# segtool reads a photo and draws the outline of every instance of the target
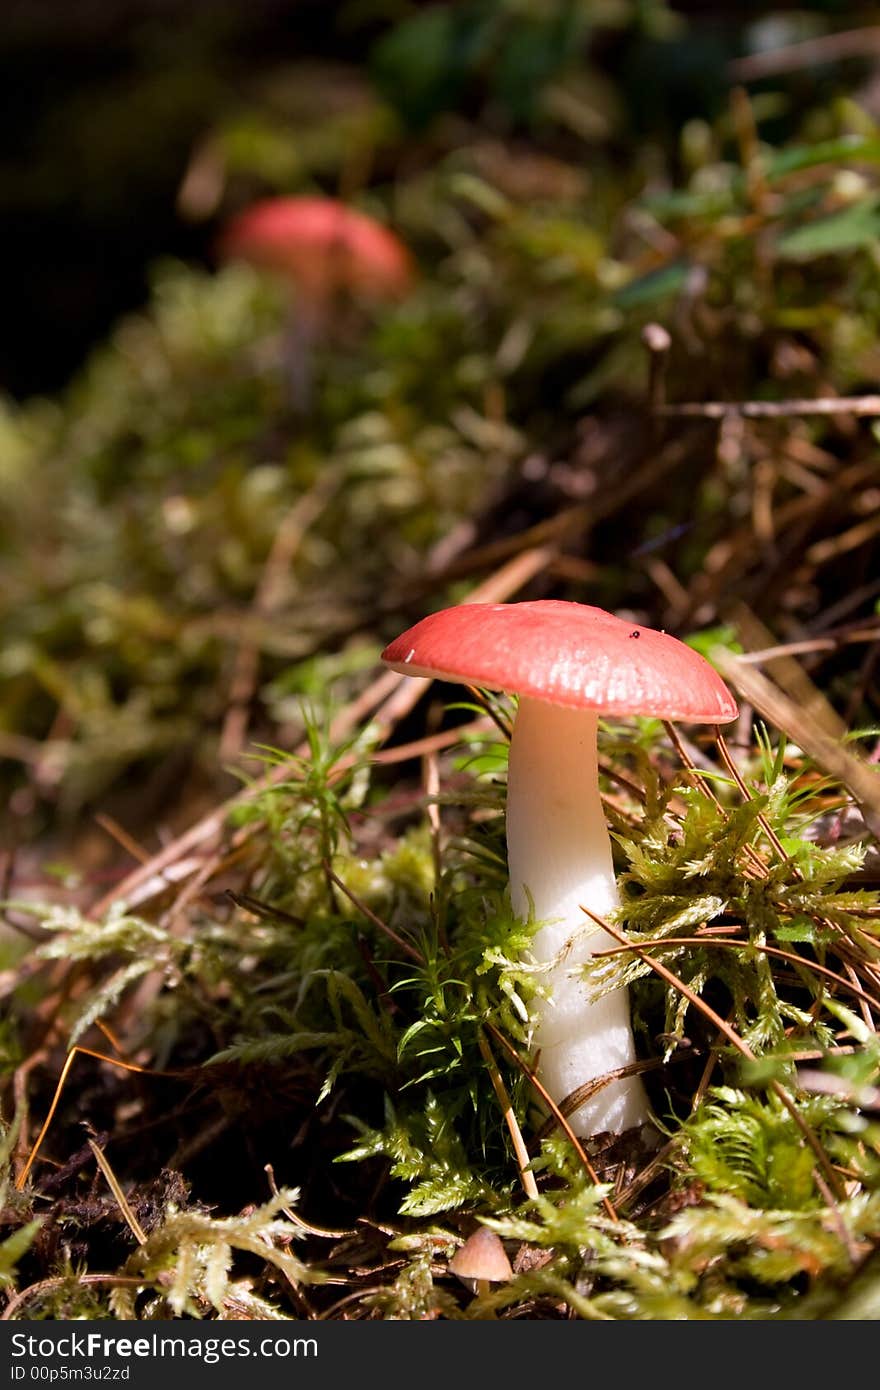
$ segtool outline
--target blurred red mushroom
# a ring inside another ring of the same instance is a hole
[[[290,280],[300,293],[324,299],[343,291],[371,299],[393,298],[405,294],[412,280],[412,262],[409,252],[396,235],[373,218],[331,198],[312,196],[293,196],[262,199],[231,219],[221,238],[220,249],[224,258],[241,258]]]
[[[292,290],[292,317],[286,345],[288,375],[294,404],[305,408],[310,394],[311,360],[316,342],[326,334],[339,301],[352,300],[365,305],[403,297],[411,286],[415,271],[409,250],[393,232],[370,216],[331,198],[305,195],[264,198],[233,217],[222,232],[218,245],[220,259],[245,261],[282,279]]]

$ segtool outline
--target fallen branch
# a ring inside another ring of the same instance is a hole
[[[865,396],[792,399],[785,401],[696,402],[659,406],[657,413],[665,417],[726,420],[730,418],[775,419],[793,416],[822,416],[847,415],[880,417],[880,395],[874,394]]]

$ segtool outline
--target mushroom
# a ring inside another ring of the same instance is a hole
[[[489,1284],[507,1282],[512,1278],[513,1271],[500,1237],[488,1227],[479,1226],[449,1260],[448,1269],[473,1293],[483,1294],[488,1291]]]
[[[325,332],[336,300],[346,295],[368,304],[404,296],[413,280],[413,264],[409,251],[394,233],[370,216],[329,197],[302,195],[262,198],[235,216],[222,232],[217,249],[222,259],[242,259],[283,279],[292,291],[291,321],[286,344],[288,378],[294,404],[304,409],[310,395],[312,349]]]
[[[592,1000],[584,972],[594,952],[618,945],[584,910],[606,917],[619,902],[598,780],[597,725],[599,716],[641,715],[696,722],[723,723],[737,717],[737,706],[725,684],[704,657],[669,634],[623,620],[599,608],[572,602],[546,600],[505,604],[465,604],[431,614],[386,647],[381,657],[395,671],[515,693],[519,698],[510,749],[506,822],[511,903],[516,916],[539,923],[532,944],[533,959],[545,967],[546,1000],[540,1005],[533,1032],[539,1079],[557,1105],[582,1086],[636,1061],[627,990],[620,988]],[[635,1075],[609,1081],[590,1095],[568,1116],[574,1132],[583,1137],[607,1131],[618,1133],[647,1121],[649,1108],[641,1080]]]

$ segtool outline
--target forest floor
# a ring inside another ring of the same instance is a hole
[[[830,1319],[880,1317],[880,667],[879,137],[867,89],[804,91],[771,68],[728,67],[723,98],[652,139],[627,125],[622,55],[645,55],[630,28],[591,46],[543,21],[505,20],[464,95],[435,78],[433,111],[416,111],[407,73],[429,25],[439,54],[445,5],[387,27],[369,71],[308,61],[204,132],[180,183],[180,214],[217,224],[261,195],[331,192],[394,228],[417,268],[405,295],[380,307],[340,294],[305,348],[302,293],[240,261],[159,262],[143,309],[122,319],[62,392],[4,405],[0,417],[0,766],[7,800],[0,937],[0,1299],[3,1318]],[[707,658],[739,703],[725,730],[650,717],[603,719],[599,736],[600,783],[622,903],[609,926],[620,942],[588,967],[591,991],[627,988],[651,1122],[635,1132],[577,1138],[567,1120],[578,1103],[546,1097],[533,1044],[543,985],[530,953],[537,928],[510,910],[505,832],[507,754],[516,698],[473,687],[415,681],[382,665],[383,646],[426,614],[457,603],[571,599],[675,635]],[[456,1255],[477,1229],[500,1238],[510,1272],[470,1286],[455,1273]],[[546,63],[534,111],[512,101],[508,69],[540,41]],[[481,36],[485,7],[463,5],[458,35]]]

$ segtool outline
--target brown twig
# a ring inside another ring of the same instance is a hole
[[[104,812],[95,812],[94,821],[103,829],[137,862],[143,864],[148,862],[150,858],[149,852],[142,846],[111,816]]]
[[[785,401],[749,401],[729,402],[723,401],[693,402],[662,405],[657,412],[662,416],[672,418],[693,418],[705,420],[722,420],[739,417],[749,419],[782,419],[794,416],[825,416],[846,415],[874,417],[880,416],[880,394],[851,397],[831,397],[811,399],[793,399]]]
[[[869,994],[852,981],[845,978],[829,968],[803,958],[794,953],[759,942],[739,940],[707,934],[702,936],[684,937],[662,937],[638,943],[641,948],[662,949],[690,946],[730,948],[745,951],[753,950],[814,972],[831,981],[880,1012],[880,1000]],[[634,949],[630,943],[624,946],[619,946],[593,952],[594,959],[613,957]]]
[[[534,1070],[519,1054],[509,1041],[493,1023],[487,1021],[486,1027],[528,1079],[533,1088],[537,1091],[574,1148],[578,1158],[594,1185],[599,1185],[599,1180],[593,1164],[565,1116],[538,1078]],[[618,1217],[614,1206],[606,1194],[602,1200],[606,1211],[612,1221],[617,1221]]]
[[[512,1103],[483,1030],[478,1031],[478,1042],[485,1062],[510,1135],[516,1158],[521,1182],[527,1197],[534,1200],[539,1195],[536,1181],[530,1165],[531,1161],[519,1126],[514,1113]]]
[[[660,324],[652,322],[643,327],[641,335],[642,342],[648,353],[649,369],[648,398],[650,411],[654,415],[661,413],[666,404],[666,377],[671,341],[668,331]]]
[[[56,1112],[67,1076],[77,1055],[86,1055],[132,1073],[163,1077],[181,1077],[189,1074],[182,1071],[152,1069],[101,1053],[87,1047],[74,1045],[68,1053],[56,1086],[49,1110],[25,1164],[15,1181],[15,1188],[19,1191],[23,1190],[26,1181]]]
[[[328,860],[322,858],[322,866],[327,877],[376,928],[392,941],[406,954],[420,965],[425,965],[424,954],[408,942],[386,923],[351,889],[344,882],[333,870]]]
[[[13,1296],[0,1316],[0,1320],[13,1320],[19,1309],[32,1299],[55,1289],[64,1287],[70,1280],[71,1276],[65,1275],[45,1279],[29,1286]],[[75,1283],[87,1285],[107,1284],[118,1287],[141,1287],[154,1281],[142,1277],[124,1276],[116,1274],[83,1273],[75,1275]]]
[[[122,1215],[139,1245],[146,1244],[147,1236],[137,1219],[104,1152],[94,1140],[89,1138],[88,1142],[96,1161],[110,1188],[120,1209]]]
[[[733,80],[747,82],[794,71],[799,71],[848,58],[864,58],[869,55],[880,53],[880,26],[868,26],[825,34],[749,54],[731,61],[726,69]]]

